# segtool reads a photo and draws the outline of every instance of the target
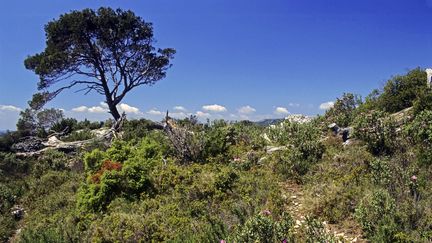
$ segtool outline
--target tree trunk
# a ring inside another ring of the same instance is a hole
[[[117,109],[116,105],[110,104],[108,104],[108,105],[110,112],[109,112],[113,117],[115,121],[118,121],[121,117],[121,116]]]

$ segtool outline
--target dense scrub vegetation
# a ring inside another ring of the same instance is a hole
[[[11,152],[10,145],[21,138],[22,130],[4,135],[0,140],[0,241],[6,241],[15,233],[15,240],[25,242],[78,242],[85,241],[108,242],[140,241],[217,242],[223,240],[230,242],[335,242],[339,237],[328,231],[328,224],[335,225],[372,242],[423,242],[432,240],[432,106],[429,101],[431,91],[426,85],[426,77],[421,69],[415,69],[402,76],[397,76],[389,80],[382,90],[373,92],[364,100],[353,94],[344,94],[327,113],[308,123],[285,122],[269,127],[262,127],[247,121],[232,123],[220,120],[201,124],[194,117],[175,121],[179,128],[188,131],[186,140],[193,149],[193,156],[189,156],[175,147],[164,131],[156,129],[153,122],[142,119],[125,122],[122,135],[108,147],[98,143],[73,153],[50,151],[38,157],[28,158],[18,157]],[[64,140],[88,139],[88,131],[101,128],[103,123],[78,122],[72,119],[63,118],[48,126],[51,131],[64,131],[66,127],[71,128]],[[288,205],[292,196],[285,186],[291,184],[299,185],[304,195],[304,223],[298,224],[298,212],[290,211]],[[342,127],[352,127],[353,132],[346,143],[326,127],[333,122]],[[10,214],[18,206],[25,209],[24,216]]]

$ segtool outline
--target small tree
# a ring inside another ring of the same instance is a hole
[[[362,104],[361,96],[350,93],[344,93],[342,97],[337,99],[333,107],[326,112],[325,117],[328,121],[334,122],[340,126],[344,127],[349,126],[352,122],[356,114],[356,108]]]
[[[87,8],[81,11],[74,11],[60,16],[58,20],[51,21],[45,27],[47,41],[45,51],[25,59],[25,67],[35,72],[40,78],[38,89],[45,92],[40,97],[46,102],[52,99],[64,90],[77,86],[82,86],[78,91],[85,91],[86,94],[93,91],[103,95],[111,113],[115,120],[119,119],[120,115],[116,107],[130,90],[142,85],[152,85],[166,76],[166,70],[171,66],[170,61],[175,53],[175,49],[155,49],[154,42],[152,24],[143,20],[130,11],[116,10],[101,7],[96,11]],[[56,86],[53,91],[47,91],[51,86]]]

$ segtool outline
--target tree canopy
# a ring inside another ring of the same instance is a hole
[[[170,61],[176,52],[173,48],[157,49],[153,46],[154,42],[152,25],[130,11],[116,10],[103,7],[97,10],[85,9],[81,11],[74,11],[62,15],[56,20],[51,21],[45,26],[46,38],[46,47],[44,51],[29,57],[25,60],[25,67],[39,76],[38,89],[42,91],[40,97],[46,102],[52,99],[65,90],[77,86],[81,87],[76,91],[82,91],[86,94],[92,91],[102,94],[114,119],[118,120],[120,115],[116,107],[130,90],[142,85],[152,85],[166,76],[166,72],[171,66]]]

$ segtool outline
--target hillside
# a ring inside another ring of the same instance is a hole
[[[362,100],[351,94],[344,94],[326,114],[312,119],[285,119],[276,125],[272,123],[232,122],[217,120],[202,125],[194,117],[178,120],[168,117],[160,124],[145,120],[125,120],[117,130],[112,122],[94,123],[65,119],[53,126],[57,132],[52,136],[29,137],[22,131],[5,134],[0,140],[0,194],[0,233],[2,242],[81,242],[93,241],[116,242],[159,241],[192,242],[424,242],[432,241],[432,168],[431,162],[432,106],[429,101],[432,94],[422,70],[415,69],[403,76],[389,80],[387,86],[400,79],[405,85],[391,95],[384,89],[377,97]]]

